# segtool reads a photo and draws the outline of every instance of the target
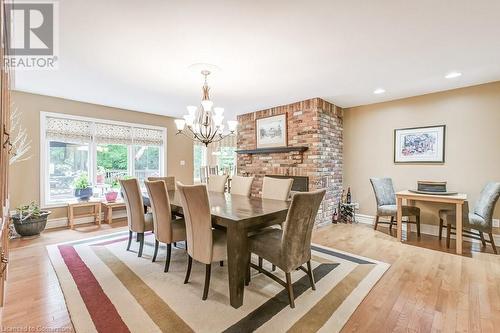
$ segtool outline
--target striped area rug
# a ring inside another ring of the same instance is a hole
[[[316,291],[311,290],[307,276],[301,270],[292,273],[296,304],[294,309],[289,308],[286,290],[271,279],[253,270],[251,284],[245,288],[244,304],[236,310],[230,306],[227,278],[227,266],[212,265],[212,275],[208,300],[201,301],[205,266],[194,262],[189,283],[183,284],[188,256],[183,248],[173,248],[169,273],[163,273],[166,248],[161,246],[156,263],[151,262],[154,241],[153,234],[147,234],[142,258],[137,257],[138,242],[132,241],[132,251],[125,251],[129,231],[72,242],[47,246],[50,258],[59,280],[74,327],[77,332],[237,332],[337,332],[342,328],[357,307],[389,267],[388,264],[322,246],[314,245],[312,262],[316,284]],[[277,274],[285,277],[278,269]]]

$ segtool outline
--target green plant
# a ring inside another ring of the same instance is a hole
[[[111,186],[111,188],[114,189],[119,189],[120,187],[119,181],[118,178],[116,178],[112,181]]]
[[[22,221],[27,219],[30,218],[38,218],[45,212],[41,210],[40,209],[39,205],[35,202],[34,201],[29,204],[20,206],[16,208],[16,214],[18,218]]]
[[[90,187],[90,184],[87,173],[81,173],[75,180],[73,186],[74,184],[75,189],[79,189],[82,190],[87,188]]]

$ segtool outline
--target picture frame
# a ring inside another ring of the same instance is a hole
[[[287,113],[283,114],[272,116],[256,119],[256,149],[262,148],[287,147]]]
[[[437,125],[435,126],[430,126],[409,128],[395,129],[394,132],[394,163],[434,163],[441,164],[445,162],[445,147],[446,125]]]

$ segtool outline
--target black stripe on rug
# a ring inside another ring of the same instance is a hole
[[[312,245],[311,248],[312,250],[323,253],[340,258],[346,260],[359,264],[376,264],[375,262],[371,262],[363,259],[347,255],[347,254],[337,252],[332,250],[326,249]]]
[[[289,305],[288,294],[285,288],[283,290],[267,301],[236,323],[224,331],[228,333],[253,332],[268,321],[274,316]],[[330,264],[321,264],[313,270],[314,273],[315,281],[319,281],[341,264],[336,263]],[[296,299],[311,287],[309,279],[306,275],[293,283],[293,290]]]

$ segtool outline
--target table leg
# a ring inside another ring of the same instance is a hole
[[[96,205],[97,213],[97,223],[100,227],[101,223],[101,205],[100,203]]]
[[[245,273],[246,275],[247,245],[247,233],[245,229],[239,228],[236,224],[232,226],[228,226],[227,231],[227,247],[228,263],[229,283],[230,303],[233,308],[239,308],[243,303],[244,287]]]
[[[110,224],[112,223],[112,207],[108,207],[107,210],[107,223]]]
[[[397,197],[397,240],[400,241],[402,240],[402,200],[404,200],[400,197]]]
[[[462,254],[462,204],[457,202],[456,207],[456,253],[458,254]]]
[[[68,220],[70,229],[74,229],[73,218],[73,208],[70,206],[68,206]]]

